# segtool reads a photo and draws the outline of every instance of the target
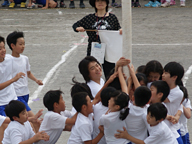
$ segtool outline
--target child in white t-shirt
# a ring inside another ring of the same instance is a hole
[[[170,88],[170,92],[168,96],[165,100],[164,102],[166,106],[168,111],[168,115],[175,116],[182,101],[183,97],[183,93],[180,89],[178,85],[179,84],[181,83],[181,80],[184,74],[184,68],[179,63],[175,62],[170,62],[164,66],[164,72],[162,76],[162,80],[165,81],[166,81]],[[179,132],[174,132],[177,130],[179,123],[173,125],[170,121],[166,120],[165,121],[165,122],[170,128],[177,139],[179,143],[179,144],[183,144],[183,143],[182,139],[178,133]]]
[[[19,101],[23,102],[26,106],[26,108],[29,114],[29,116],[35,116],[28,105],[29,94],[28,83],[28,78],[29,78],[37,83],[37,84],[42,85],[43,85],[42,81],[35,78],[35,77],[32,73],[31,74],[29,61],[27,56],[21,55],[23,52],[25,48],[25,43],[24,36],[23,32],[20,32],[14,31],[7,36],[7,43],[9,47],[12,51],[13,62],[12,65],[12,75],[15,76],[18,72],[22,72],[26,75],[24,77],[13,83],[15,91]]]
[[[12,75],[12,66],[13,62],[12,61],[12,57],[10,55],[6,54],[5,43],[5,42],[4,38],[0,36],[0,115],[5,116],[6,116],[4,110],[7,104],[12,100],[16,100],[17,98],[13,84],[15,82],[21,78],[25,75],[24,73],[20,72],[13,76]]]
[[[144,140],[137,139],[132,136],[127,132],[125,128],[124,129],[123,131],[119,130],[117,131],[120,133],[115,134],[115,137],[119,139],[120,138],[124,138],[129,140],[137,144],[178,144],[177,140],[176,139],[173,134],[169,128],[163,121],[166,118],[167,114],[167,110],[165,106],[163,104],[159,103],[155,103],[150,105],[147,111],[148,111],[147,117],[147,121],[150,126],[149,137],[148,137]]]
[[[72,117],[70,114],[70,112],[68,117],[66,117],[65,110],[65,103],[62,96],[62,91],[58,90],[51,90],[46,93],[43,99],[43,102],[45,106],[48,110],[49,111],[45,114],[39,130],[41,131],[45,131],[50,137],[48,141],[45,142],[41,140],[42,141],[37,142],[37,144],[52,144],[56,143],[60,136],[63,130],[68,131],[70,131],[72,126],[73,124],[74,126],[77,116],[77,114],[76,114]],[[71,117],[73,118],[67,118],[70,117]]]
[[[44,140],[45,141],[49,140],[49,136],[43,131],[39,132],[35,134],[33,130],[32,129],[31,125],[28,120],[28,114],[26,110],[25,106],[22,102],[15,100],[13,100],[6,106],[5,111],[6,115],[11,119],[11,121],[6,129],[4,133],[4,137],[2,143],[3,144],[22,144],[27,143],[27,144],[36,142],[40,140]]]
[[[93,128],[93,115],[92,117],[93,109],[93,103],[92,103],[90,98],[86,92],[81,92],[74,94],[72,97],[72,104],[78,113],[76,122],[71,131],[71,135],[70,136],[67,144],[97,144],[103,136],[104,134],[102,129],[100,128],[101,129],[99,134],[93,139],[92,140]]]

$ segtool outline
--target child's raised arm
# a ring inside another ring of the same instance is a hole
[[[133,65],[129,66],[131,65],[127,65],[130,73],[130,75],[134,84],[135,88],[135,89],[139,87],[140,85],[140,84],[135,74],[134,67]]]
[[[77,113],[78,114],[77,112],[72,118],[67,118],[65,124],[68,125],[66,124],[70,125],[74,125],[76,121],[77,117]]]
[[[5,88],[14,82],[16,82],[16,81],[24,76],[25,76],[25,74],[21,72],[19,73],[13,78],[5,82],[0,84],[0,90],[4,89]]]
[[[37,79],[31,72],[32,71],[27,71],[27,75],[30,79],[34,81],[39,85],[43,85],[42,81]]]
[[[119,79],[121,86],[121,90],[127,94],[128,94],[128,90],[126,82],[124,76],[123,77],[122,67],[119,67],[118,70],[118,75],[119,73],[118,77],[119,75]]]
[[[118,70],[118,67],[123,66],[125,66],[129,64],[130,62],[130,60],[128,59],[123,58],[125,57],[121,57],[116,63],[115,68],[115,72],[119,71]]]

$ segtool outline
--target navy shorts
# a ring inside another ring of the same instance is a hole
[[[31,109],[28,104],[29,94],[28,95],[16,97],[19,99],[17,100],[25,104],[26,108],[27,111],[31,111]]]
[[[5,111],[4,110],[7,105],[2,105],[4,106],[0,106],[0,115],[5,116],[6,116]]]

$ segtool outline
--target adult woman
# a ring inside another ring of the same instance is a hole
[[[108,8],[109,0],[89,0],[90,5],[95,8],[95,13],[91,14],[88,15],[83,18],[75,23],[73,26],[74,31],[77,32],[84,32],[85,30],[87,33],[87,34],[89,37],[88,41],[87,56],[90,56],[91,52],[91,43],[94,42],[100,42],[99,36],[98,36],[96,31],[86,31],[86,30],[102,30],[119,30],[120,32],[120,34],[122,34],[122,30],[119,23],[117,18],[114,14],[108,13]],[[114,63],[110,63],[106,61],[104,61],[103,68],[105,76],[106,77],[110,71],[112,69],[116,66],[115,65]]]

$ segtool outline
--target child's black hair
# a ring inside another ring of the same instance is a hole
[[[121,90],[121,85],[118,77],[117,77],[107,86],[113,87],[117,90]],[[108,80],[110,77],[110,76],[114,74],[115,68],[113,68],[109,73],[106,79],[107,82]]]
[[[182,91],[184,94],[183,101],[184,99],[188,100],[188,92],[186,88],[187,87],[181,86],[178,87],[182,90]]]
[[[164,120],[166,118],[167,114],[167,108],[161,103],[154,103],[156,104],[151,104],[147,110],[148,114],[150,112],[152,117],[155,117],[156,121],[163,119]]]
[[[102,104],[103,105],[107,107],[108,107],[108,101],[110,100],[112,93],[116,91],[116,89],[112,87],[109,87],[105,88],[102,90],[100,95]]]
[[[151,97],[151,92],[148,87],[144,86],[140,86],[135,90],[134,95],[134,97],[136,106],[142,107],[146,105],[149,101]]]
[[[176,62],[169,62],[169,63],[165,65],[164,70],[166,72],[170,73],[170,77],[177,76],[177,78],[175,82],[176,86],[177,85],[181,83],[181,80],[184,74],[184,69],[182,65]]]
[[[157,90],[157,95],[159,93],[163,93],[163,95],[161,99],[161,102],[163,102],[168,96],[170,92],[170,88],[168,84],[167,83],[167,82],[160,80],[158,81],[156,81],[152,82],[151,86],[154,86]]]
[[[145,67],[147,66],[144,65],[142,65],[138,67],[136,71],[138,73],[144,73]]]
[[[2,41],[5,45],[5,38],[1,36],[0,37],[0,44]]]
[[[162,79],[163,69],[163,68],[160,62],[156,60],[153,60],[149,61],[146,65],[144,71],[144,75],[145,73],[146,77],[148,77],[151,71],[152,72],[159,73],[160,75],[160,81]]]
[[[124,107],[125,109],[124,111],[120,113],[120,117],[118,117],[122,120],[124,120],[127,116],[129,113],[128,102],[129,104],[129,96],[125,93],[118,90],[117,90],[111,94],[111,98],[114,98],[115,105],[119,105],[120,107],[119,111],[120,109],[121,111]]]
[[[44,105],[48,110],[49,111],[53,111],[54,109],[54,103],[59,103],[60,97],[63,92],[60,90],[51,90],[49,91],[44,95],[43,100]]]
[[[85,58],[81,60],[78,66],[79,68],[79,70],[83,77],[86,82],[89,82],[90,80],[89,75],[89,71],[88,67],[90,62],[96,62],[101,66],[99,62],[98,63],[97,59],[92,56],[86,56]]]
[[[145,74],[141,73],[136,73],[136,76],[139,82],[142,81],[143,81],[146,87],[147,84],[147,76],[146,78]]]
[[[97,12],[97,9],[95,5],[96,0],[89,0],[89,4],[93,7],[95,8],[95,12]],[[108,10],[109,0],[104,0],[102,1],[106,1],[106,12],[108,12]]]
[[[19,118],[19,114],[26,109],[26,108],[25,104],[19,101],[15,100],[11,100],[7,106],[6,105],[4,112],[5,110],[6,115],[10,118],[11,121],[14,121],[13,116],[14,118],[14,116]]]
[[[71,89],[71,98],[75,93],[82,92],[87,92],[89,97],[90,97],[91,100],[95,99],[94,98],[92,95],[91,91],[89,87],[86,83],[80,83],[75,80],[75,76],[74,78],[73,76],[72,81],[74,83]]]
[[[74,108],[75,108],[77,112],[81,112],[82,107],[83,105],[87,105],[87,101],[86,97],[88,96],[88,93],[84,92],[77,92],[79,93],[75,93],[72,98],[72,104]]]
[[[19,38],[24,38],[24,33],[22,32],[15,31],[11,33],[7,36],[6,40],[8,45],[11,50],[12,50],[11,44],[13,43],[15,46],[17,42],[18,37]]]

